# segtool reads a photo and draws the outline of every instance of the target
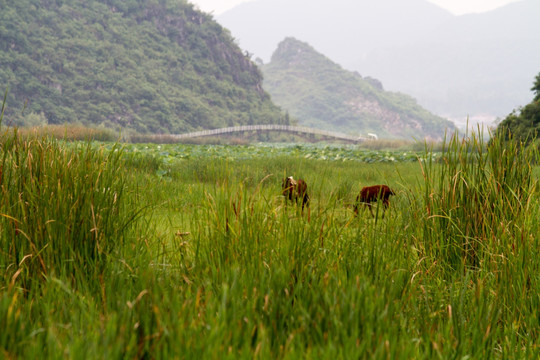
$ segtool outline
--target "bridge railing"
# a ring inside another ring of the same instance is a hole
[[[367,140],[367,138],[362,136],[358,137],[337,132],[323,130],[306,127],[283,125],[244,125],[240,126],[230,127],[208,130],[204,130],[181,134],[171,135],[178,139],[212,136],[236,132],[255,131],[280,131],[296,133],[312,134],[317,135],[355,142],[359,142]]]

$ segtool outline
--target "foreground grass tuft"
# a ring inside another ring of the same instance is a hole
[[[124,200],[126,187],[125,178],[118,174],[122,153],[116,149],[112,151],[97,151],[88,144],[81,143],[74,146],[65,146],[48,137],[21,137],[16,130],[2,133],[0,165],[0,225],[2,232],[0,248],[3,255],[0,262],[4,278],[26,292],[34,283],[51,275],[71,278],[84,277],[97,277],[103,274],[104,258],[114,250],[122,247],[126,230],[133,219],[132,212],[125,209]]]

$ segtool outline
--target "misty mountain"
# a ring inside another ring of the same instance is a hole
[[[408,42],[438,25],[452,19],[452,14],[424,0],[304,0],[258,0],[241,4],[217,17],[218,22],[231,30],[233,36],[238,39],[240,46],[265,61],[269,60],[278,43],[289,36],[305,40],[326,55],[343,65],[364,58],[372,49],[382,46],[398,46]]]
[[[261,66],[264,76],[264,87],[270,94],[274,102],[288,111],[301,125],[359,135],[374,133],[386,138],[422,138],[441,139],[447,129],[454,129],[453,123],[430,113],[417,104],[416,100],[405,94],[384,91],[382,84],[377,79],[362,76],[356,72],[348,71],[318,52],[308,44],[292,38],[287,38],[278,45],[269,63]]]
[[[503,117],[517,107],[529,103],[531,80],[540,68],[540,23],[537,19],[540,12],[540,0],[523,0],[486,13],[471,15],[456,16],[425,0],[360,0],[356,1],[338,0],[259,0],[239,5],[218,17],[218,21],[230,30],[243,49],[266,62],[278,42],[287,36],[293,36],[309,43],[321,52],[347,69],[380,79],[388,89],[410,94],[428,109],[446,117],[464,117],[468,114]]]

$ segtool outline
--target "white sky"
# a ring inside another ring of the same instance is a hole
[[[468,13],[483,12],[488,11],[509,3],[515,2],[521,0],[427,0],[457,15],[460,15]],[[192,3],[197,5],[202,10],[206,12],[212,13],[216,16],[224,12],[241,3],[246,2],[253,1],[255,0],[188,0]]]

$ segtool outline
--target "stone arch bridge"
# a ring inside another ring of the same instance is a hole
[[[292,133],[302,135],[317,135],[326,138],[331,138],[355,143],[362,142],[371,138],[360,136],[353,136],[337,132],[321,130],[313,128],[287,125],[245,125],[243,126],[239,126],[208,130],[197,131],[189,133],[170,135],[176,139],[194,138],[208,136],[216,136],[238,132],[261,131],[278,131]]]

